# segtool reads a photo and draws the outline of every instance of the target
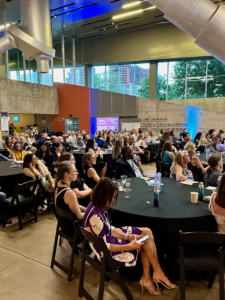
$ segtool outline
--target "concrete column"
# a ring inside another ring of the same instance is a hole
[[[155,61],[151,61],[150,64],[150,68],[149,85],[149,98],[154,99],[156,99],[157,95],[157,62]]]

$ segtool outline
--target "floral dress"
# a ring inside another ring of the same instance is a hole
[[[97,207],[93,206],[92,201],[88,206],[85,212],[83,223],[85,228],[89,228],[94,236],[102,237],[104,240],[108,249],[110,248],[110,244],[123,245],[130,243],[129,241],[120,240],[114,237],[112,233],[115,227],[111,226],[111,221],[107,211],[104,213],[100,211]],[[112,257],[117,265],[120,266],[132,267],[136,265],[138,255],[139,251],[137,248],[136,250],[113,252],[111,252]],[[131,234],[135,234],[139,235],[143,232],[138,228],[129,226],[129,227],[118,228],[125,233],[129,232]],[[99,261],[102,262],[103,254],[100,248],[89,241],[90,246],[96,255]]]

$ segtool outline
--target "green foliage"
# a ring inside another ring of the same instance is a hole
[[[149,75],[147,75],[141,82],[141,86],[137,92],[137,96],[138,95],[141,97],[145,98],[149,98]]]
[[[185,84],[187,84],[186,91],[186,99],[205,98],[206,85],[207,83],[207,98],[218,97],[225,97],[225,67],[219,60],[213,59],[208,61],[208,74],[206,80],[207,64],[207,60],[184,61],[180,61],[176,62],[173,68],[174,72],[170,74],[169,78],[168,91],[168,100],[185,99]],[[165,75],[163,76],[159,74],[158,76],[157,95],[157,100],[166,100],[166,96],[167,76]],[[187,73],[187,83],[186,82],[186,71]],[[216,84],[221,84],[221,86],[217,86]]]

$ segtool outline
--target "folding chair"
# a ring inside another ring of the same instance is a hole
[[[180,269],[180,286],[181,300],[185,300],[185,271],[189,270],[194,271],[212,271],[212,275],[209,278],[209,282],[208,287],[211,289],[218,271],[219,273],[219,282],[220,300],[224,300],[224,251],[225,235],[217,232],[216,233],[208,232],[196,232],[184,233],[180,230],[180,239],[178,251],[179,257],[177,261],[179,265]],[[218,245],[219,259],[213,250],[211,245],[211,248],[207,249],[204,244],[210,244]],[[189,248],[189,246],[187,251],[183,247],[194,243],[195,247]],[[197,245],[202,245],[201,249],[196,249]]]
[[[75,221],[78,221],[75,213],[70,213],[63,210],[59,208],[53,203],[50,203],[51,207],[58,221],[57,224],[54,244],[53,249],[51,264],[51,268],[54,268],[54,264],[55,265],[64,272],[68,275],[68,281],[71,281],[72,275],[73,273],[76,277],[80,275],[80,271],[76,269],[73,267],[74,263],[74,257],[76,248],[82,251],[82,244],[78,245],[77,244],[77,239],[79,235],[78,234],[76,229],[73,237],[68,236],[65,232],[62,231],[60,223],[60,218],[64,218],[71,222],[72,226]],[[58,241],[58,237],[60,237],[60,246],[61,244],[61,238],[64,238],[69,241],[72,245],[72,250],[70,260],[69,268],[63,265],[55,259],[57,248]]]
[[[171,165],[167,163],[163,162],[159,162],[160,168],[160,172],[162,175],[162,177],[166,177],[169,178],[170,176],[170,169]]]
[[[36,188],[37,184],[37,180],[34,180],[20,184],[17,184],[16,188],[15,189],[13,197],[7,198],[4,201],[8,204],[8,208],[6,214],[6,216],[3,222],[3,227],[5,227],[6,223],[9,218],[12,206],[16,206],[17,207],[18,217],[19,226],[19,230],[22,230],[23,226],[24,225],[32,221],[38,222],[37,221],[37,209],[35,201],[34,192]],[[33,216],[33,217],[23,222],[22,219],[22,214],[23,216],[28,212],[34,215]],[[22,191],[28,190],[29,188],[29,191],[28,196],[24,195],[21,194]],[[33,203],[33,211],[29,208],[27,207],[29,203]],[[30,191],[31,186],[32,187],[33,187],[32,191]]]
[[[101,274],[100,278],[100,282],[98,300],[103,300],[105,279],[107,281],[113,280],[120,286],[124,293],[124,294],[128,300],[134,300],[132,295],[124,281],[119,271],[120,267],[116,265],[103,239],[103,238],[94,236],[90,233],[82,228],[76,221],[75,225],[78,232],[84,237],[83,241],[83,245],[81,267],[81,271],[79,287],[78,296],[90,300],[94,300],[90,294],[84,289],[85,264],[85,260]],[[88,241],[92,242],[99,247],[104,255],[101,264],[98,260],[96,256],[90,255],[86,253],[87,245],[88,245]]]

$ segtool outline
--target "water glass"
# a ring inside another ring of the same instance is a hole
[[[11,165],[15,165],[15,163],[14,159],[12,159],[10,160],[11,164]]]
[[[206,151],[206,157],[209,157],[210,155],[210,148],[205,149]]]
[[[126,187],[130,187],[131,183],[131,179],[129,178],[127,178],[126,181]]]
[[[125,188],[124,191],[125,194],[125,198],[129,198],[130,196],[131,189],[127,188]]]
[[[127,176],[126,175],[122,175],[121,177],[122,181],[123,186],[126,182]]]
[[[177,181],[177,186],[180,187],[181,187],[181,182],[184,180],[181,178],[176,179]]]
[[[123,190],[123,186],[121,182],[116,182],[119,188],[119,191],[122,192],[123,192],[124,188]]]
[[[108,152],[108,150],[106,148],[105,151],[106,155]]]
[[[197,156],[200,156],[200,151],[198,151],[196,152]]]

